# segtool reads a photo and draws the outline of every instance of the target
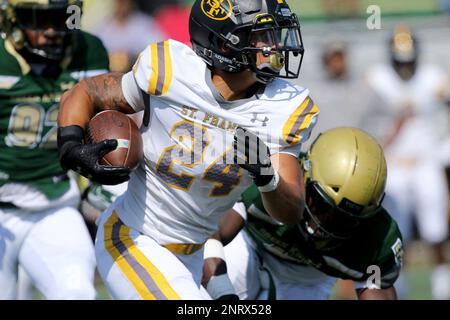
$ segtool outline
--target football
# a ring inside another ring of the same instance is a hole
[[[90,143],[97,143],[107,139],[117,139],[118,145],[116,149],[106,154],[100,161],[101,165],[120,166],[124,166],[133,170],[136,169],[143,157],[143,146],[142,137],[138,127],[135,122],[130,116],[115,110],[106,110],[95,115],[88,124],[86,132],[86,141]]]

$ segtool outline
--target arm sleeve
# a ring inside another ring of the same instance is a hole
[[[381,276],[380,282],[377,285],[376,280],[374,281],[369,280],[363,281],[355,281],[354,284],[355,289],[357,289],[374,288],[371,286],[375,285],[376,288],[381,289],[386,289],[393,286],[399,276],[401,267],[397,264],[392,266],[389,270],[384,271]]]
[[[301,150],[304,142],[306,142],[310,138],[312,131],[314,128],[318,120],[319,115],[318,111],[317,113],[313,115],[310,123],[307,128],[306,128],[301,132],[300,133],[300,137],[299,142],[293,145],[284,148],[279,151],[279,153],[282,153],[291,155],[297,158],[300,156]]]
[[[133,73],[136,83],[142,91],[150,95],[159,96],[163,96],[167,94],[173,81],[173,63],[171,53],[171,42],[168,40],[165,41],[151,44],[143,51],[142,51],[133,67]]]
[[[371,276],[365,281],[355,282],[355,289],[369,288],[375,285],[377,287],[384,289],[392,287],[398,278],[402,267],[403,255],[403,244],[400,236],[396,236],[399,232],[396,225],[394,225],[395,229],[388,238],[389,239],[386,243],[383,256],[370,267],[379,267],[380,279],[375,278]],[[373,275],[377,275],[374,272]]]
[[[287,147],[287,148],[281,150],[279,153],[288,154],[293,156],[297,158],[299,157],[301,150],[302,144],[300,143],[297,144],[291,147]]]
[[[144,110],[145,106],[145,99],[149,99],[149,95],[142,91],[139,87],[134,76],[133,72],[129,72],[122,77],[122,90],[125,98],[129,105],[137,112]]]
[[[298,158],[301,149],[301,145],[309,139],[314,128],[318,120],[319,113],[320,113],[319,109],[312,99],[308,95],[301,103],[284,121],[281,134],[280,148],[275,152],[286,153],[290,154]]]

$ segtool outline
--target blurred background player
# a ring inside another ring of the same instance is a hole
[[[316,53],[320,54],[320,59],[319,70],[304,78],[312,92],[320,92],[316,100],[322,111],[320,118],[312,133],[312,139],[307,142],[303,147],[309,147],[312,142],[320,133],[332,128],[343,126],[359,127],[361,120],[366,111],[365,107],[369,101],[368,91],[362,80],[362,78],[356,71],[351,63],[353,56],[350,44],[337,34],[328,35],[326,39],[320,43],[320,50]]]
[[[358,299],[396,299],[396,292],[393,286],[400,272],[403,251],[401,235],[396,223],[381,205],[386,179],[386,164],[381,147],[373,137],[356,128],[342,127],[323,132],[314,142],[307,155],[301,158],[305,178],[306,192],[306,207],[304,217],[299,224],[289,226],[278,222],[268,215],[261,200],[261,195],[255,187],[248,189],[242,196],[242,200],[221,221],[218,239],[228,243],[245,224],[244,230],[230,243],[226,246],[223,255],[231,281],[240,299],[328,299],[337,278],[354,280]],[[227,292],[223,289],[225,281],[219,281],[217,286],[217,279],[206,276],[203,283],[212,296],[217,292],[232,294],[232,290]],[[208,242],[205,246],[205,274],[219,276],[214,270],[224,260],[210,258]],[[372,277],[376,269],[378,274]]]
[[[0,209],[0,299],[15,299],[17,295],[17,277],[19,265],[46,299],[94,299],[96,295],[93,284],[95,265],[93,246],[80,213],[76,210],[80,197],[76,182],[60,167],[56,142],[58,104],[63,92],[71,88],[81,79],[106,72],[108,68],[108,57],[100,40],[84,32],[69,29],[66,24],[69,17],[67,10],[68,5],[82,6],[82,1],[66,1],[0,0],[0,8]]]
[[[389,173],[387,181],[385,206],[398,222],[406,243],[412,239],[413,221],[415,219],[420,237],[432,246],[435,266],[431,276],[432,295],[434,299],[450,299],[450,271],[444,249],[444,242],[448,237],[448,190],[445,178],[444,166],[440,154],[442,139],[447,134],[446,130],[444,100],[448,79],[444,71],[433,65],[421,62],[420,57],[423,50],[417,38],[406,25],[397,25],[389,42],[390,64],[380,64],[373,67],[368,71],[367,79],[369,86],[373,93],[370,113],[366,116],[366,126],[377,135],[385,150]],[[399,294],[403,298],[406,288],[399,287]]]
[[[116,0],[112,3],[113,9],[112,16],[107,16],[102,24],[101,22],[93,31],[104,43],[109,53],[111,71],[124,72],[128,71],[136,60],[140,52],[142,52],[149,43],[157,42],[166,38],[165,34],[151,16],[138,11],[136,7],[136,1],[132,0]]]

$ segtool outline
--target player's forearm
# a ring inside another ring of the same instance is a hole
[[[277,188],[271,192],[261,192],[264,206],[267,211],[272,217],[280,222],[287,224],[295,224],[299,222],[303,214],[305,199],[305,195],[303,177],[302,171],[296,157],[286,154],[276,154],[271,157],[272,163],[280,178]]]
[[[231,242],[242,229],[245,225],[245,221],[234,209],[230,209],[221,219],[219,223],[219,231],[212,237],[220,241],[221,241],[224,246]]]
[[[397,300],[397,298],[396,291],[394,287],[389,287],[391,288],[383,289],[362,289],[356,290],[357,295],[359,300]]]
[[[119,73],[111,73],[83,80],[72,89],[64,94],[61,100],[58,118],[58,123],[59,127],[63,127],[73,125],[77,125],[84,128],[94,114],[106,109],[118,110],[127,113],[133,113],[134,111],[128,104],[123,94],[121,86],[121,81],[123,74]]]
[[[297,186],[289,183],[285,181],[281,178],[278,186],[276,190],[272,192],[262,193],[263,204],[268,213],[276,220],[285,224],[295,224],[299,222],[303,214],[304,206],[304,196]]]

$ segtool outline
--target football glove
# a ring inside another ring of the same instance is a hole
[[[275,189],[278,182],[278,176],[273,167],[270,158],[270,151],[266,144],[256,135],[249,131],[241,127],[237,127],[234,137],[234,151],[235,161],[239,166],[248,171],[254,182],[257,187],[263,188],[267,186],[275,184],[273,189]],[[273,191],[273,190],[262,191],[264,192]]]
[[[99,160],[107,153],[116,149],[117,145],[117,140],[113,139],[102,141],[98,143],[88,144],[84,144],[84,132],[82,128],[73,124],[72,126],[62,127],[58,128],[58,145],[59,157],[62,167],[67,170],[71,169],[87,178],[100,184],[109,185],[115,185],[129,180],[130,169],[122,166],[105,166],[99,164]]]

